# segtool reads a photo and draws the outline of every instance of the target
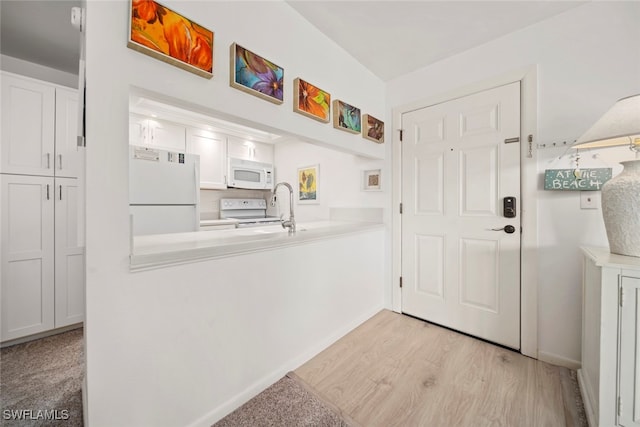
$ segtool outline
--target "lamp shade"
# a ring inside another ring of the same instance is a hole
[[[640,94],[620,99],[585,133],[572,145],[572,148],[601,148],[624,145],[630,145],[633,147],[640,148]]]
[[[624,169],[621,173],[604,184],[601,191],[602,212],[611,253],[629,256],[640,257],[640,158],[636,160],[622,162]],[[633,95],[619,100],[583,135],[573,144],[572,148],[603,148],[616,146],[627,145],[640,156],[640,95]]]

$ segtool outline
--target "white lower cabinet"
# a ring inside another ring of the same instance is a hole
[[[79,180],[66,178],[55,178],[55,185],[56,192],[54,213],[55,227],[55,327],[67,326],[84,321],[84,261],[85,257],[84,244],[84,228],[83,219],[84,195]]]
[[[608,250],[599,248],[582,248],[584,255],[583,271],[582,366],[578,373],[581,392],[590,425],[602,427],[616,426],[629,427],[640,427],[640,258],[611,254]]]
[[[1,318],[0,341],[7,341],[47,331],[56,328],[82,322],[84,317],[84,236],[80,235],[82,216],[82,198],[77,183],[78,179],[14,175],[1,175],[1,203],[0,218],[2,235],[1,252]]]
[[[619,425],[625,427],[640,426],[640,304],[640,272],[636,272],[635,277],[621,276],[621,283],[620,334],[619,381],[620,402],[619,407]]]

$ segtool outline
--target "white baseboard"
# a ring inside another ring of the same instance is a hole
[[[578,369],[577,373],[577,377],[581,395],[587,418],[588,424],[589,426],[593,427],[597,426],[596,419],[593,406],[591,399],[591,394],[588,389],[583,373],[583,369]]]
[[[555,354],[539,351],[538,354],[538,360],[558,366],[566,367],[573,370],[577,370],[581,368],[581,362],[579,361],[563,357]]]
[[[280,379],[289,372],[295,369],[314,357],[329,346],[383,309],[382,304],[354,320],[326,338],[288,361],[268,374],[264,376],[244,390],[214,409],[187,426],[189,427],[209,427],[242,405]]]

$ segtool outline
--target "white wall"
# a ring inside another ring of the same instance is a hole
[[[0,69],[10,72],[50,82],[77,89],[78,87],[78,75],[76,75],[31,62],[5,55],[0,55]]]
[[[538,64],[538,131],[535,139],[540,144],[575,140],[585,131],[619,98],[640,92],[640,25],[640,4],[633,2],[591,2],[557,16],[389,82],[387,86],[387,105],[391,108],[428,98],[535,64]],[[539,352],[542,357],[576,364],[580,361],[581,311],[581,260],[578,246],[585,244],[607,246],[600,210],[580,210],[579,192],[538,191],[539,267]],[[565,152],[561,147],[536,151],[540,173]],[[601,154],[611,163],[632,157],[628,150],[623,149]],[[602,163],[596,162],[594,166],[602,167]]]
[[[319,171],[318,204],[299,204],[297,200],[297,191],[294,196],[295,214],[298,221],[305,221],[317,219],[330,219],[330,208],[342,207],[375,208],[385,208],[387,201],[385,193],[381,191],[362,191],[362,175],[364,170],[381,169],[384,165],[382,160],[372,160],[295,140],[285,142],[276,144],[274,153],[276,173],[276,182],[285,181],[291,184],[296,191],[298,168],[319,164]],[[279,192],[280,209],[277,213],[273,211],[274,216],[284,212],[287,217],[289,200],[286,196],[286,191]]]
[[[384,84],[282,2],[222,2],[168,1],[162,2],[216,32],[214,78],[210,81],[127,48],[128,1],[87,2],[86,52],[87,128],[86,350],[89,426],[111,426],[115,422],[128,425],[207,425],[289,369],[380,308],[383,300],[384,230],[305,246],[308,251],[283,250],[131,274],[129,270],[128,165],[128,99],[131,85],[177,100],[189,107],[292,134],[377,157],[385,156],[383,147],[292,112],[292,79],[300,76],[375,115],[384,116]],[[229,45],[235,41],[285,68],[285,104],[278,106],[228,87]],[[358,255],[343,253],[345,247]],[[315,259],[318,267],[308,267]]]

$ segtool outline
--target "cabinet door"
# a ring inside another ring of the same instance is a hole
[[[70,178],[55,178],[55,323],[55,328],[82,322],[84,319],[85,258],[84,245],[84,214],[83,191],[79,180]]]
[[[205,189],[223,189],[227,188],[226,181],[226,140],[215,136],[210,132],[194,129],[188,129],[188,139],[189,143],[188,152],[199,155],[200,159],[200,188]]]
[[[153,119],[149,119],[149,135],[150,145],[159,148],[184,152],[186,151],[186,127],[169,122],[160,121]]]
[[[134,114],[130,114],[129,119],[129,141],[131,145],[146,145],[148,142],[147,138],[148,132],[148,119],[144,117]]]
[[[620,343],[619,366],[619,393],[618,414],[618,425],[626,427],[635,427],[640,426],[640,299],[640,278],[626,277],[622,276],[622,305],[620,309]]]
[[[62,177],[70,177],[77,178],[79,175],[79,169],[83,167],[83,151],[79,150],[77,145],[78,125],[78,95],[76,90],[56,88],[56,95],[55,124],[55,175]]]
[[[228,137],[228,156],[230,157],[266,163],[273,163],[273,145],[259,142],[246,141],[233,137]]]
[[[53,225],[54,211],[54,191],[52,178],[10,175],[2,175],[1,180],[1,289],[2,293],[1,308],[1,340],[5,341],[45,331],[54,327],[54,229]]]
[[[26,174],[52,176],[54,172],[54,128],[55,90],[54,86],[34,80],[19,77],[3,73],[1,80],[1,103],[2,119],[0,163],[2,173]]]
[[[273,163],[274,159],[274,148],[272,144],[263,143],[255,142],[253,147],[254,153],[254,160],[259,162],[268,163]]]

